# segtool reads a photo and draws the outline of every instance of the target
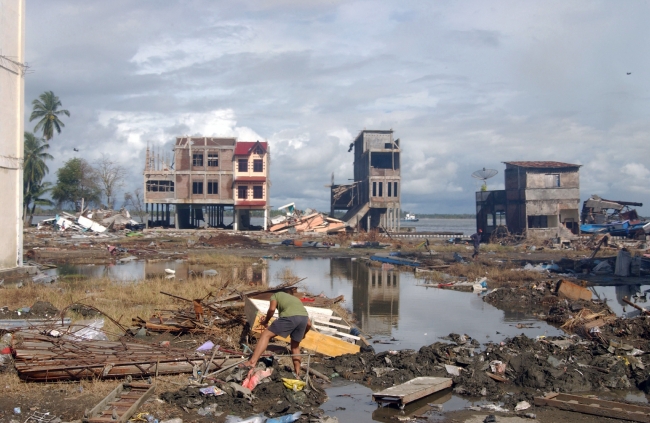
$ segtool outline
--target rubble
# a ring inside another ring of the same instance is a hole
[[[287,208],[288,212],[286,216],[280,216],[270,220],[272,224],[269,228],[269,232],[280,234],[287,233],[293,234],[298,233],[315,233],[332,234],[345,232],[347,227],[346,223],[340,220],[332,218],[323,213],[314,212],[310,209],[306,210],[304,215],[302,214],[292,206],[288,205],[279,209]]]

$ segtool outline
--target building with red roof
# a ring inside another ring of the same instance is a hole
[[[263,210],[266,223],[268,214],[269,158],[267,142],[240,142],[233,138],[201,137],[177,137],[172,156],[153,148],[147,148],[144,173],[144,200],[146,209],[149,216],[148,225],[157,226],[172,226],[178,229],[194,228],[203,226],[212,227],[231,227],[236,230],[251,230],[250,217],[250,210]],[[225,222],[228,212],[232,212],[233,222]]]

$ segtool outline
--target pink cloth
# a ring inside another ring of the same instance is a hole
[[[242,386],[251,390],[253,390],[259,383],[263,379],[270,376],[273,372],[273,368],[267,368],[265,371],[260,368],[252,368],[249,372],[246,378],[242,383]]]

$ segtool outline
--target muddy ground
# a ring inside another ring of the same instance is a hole
[[[519,402],[550,392],[595,393],[606,398],[611,392],[633,390],[650,393],[650,355],[650,321],[643,316],[632,319],[615,319],[603,326],[597,338],[587,334],[536,339],[518,336],[497,344],[480,345],[474,338],[483,334],[451,334],[445,339],[417,350],[362,354],[319,360],[312,365],[327,376],[341,377],[375,387],[387,387],[421,376],[453,377],[455,394],[501,403],[510,410]],[[581,274],[591,250],[562,250],[543,248],[493,246],[482,253],[476,261],[468,261],[472,249],[464,244],[452,246],[444,242],[432,243],[433,254],[416,247],[420,240],[412,242],[402,240],[389,242],[389,249],[354,249],[344,248],[318,249],[276,245],[283,238],[263,235],[231,235],[224,231],[189,231],[181,234],[152,230],[137,236],[74,238],[70,233],[60,236],[28,230],[25,236],[26,258],[42,264],[81,263],[110,263],[132,255],[145,260],[190,259],[193,255],[207,253],[225,253],[251,257],[366,257],[378,251],[399,250],[406,256],[417,257],[431,266],[447,266],[430,274],[431,281],[464,278],[470,281],[487,273],[491,287],[501,287],[485,297],[485,301],[501,309],[534,311],[539,317],[559,326],[571,319],[581,310],[588,309],[594,312],[607,312],[607,306],[599,303],[561,300],[554,294],[554,284],[563,276],[547,272],[521,271],[525,263],[557,262],[563,265],[560,271]],[[139,410],[153,413],[158,419],[179,417],[186,421],[218,421],[226,416],[220,412],[248,415],[264,412],[270,416],[300,411],[318,414],[318,406],[327,399],[322,392],[323,385],[317,384],[308,393],[288,391],[282,384],[281,377],[292,378],[290,369],[283,363],[275,361],[273,375],[253,391],[254,400],[247,399],[232,389],[231,383],[241,379],[240,372],[227,373],[210,382],[223,389],[227,394],[216,397],[206,397],[200,394],[197,387],[187,387],[188,375],[160,378],[155,397]],[[98,381],[29,385],[19,382],[9,363],[5,361],[0,378],[0,385],[4,383],[5,393],[0,399],[0,421],[23,421],[29,412],[52,410],[65,421],[77,419],[115,387],[115,381]],[[589,422],[614,420],[538,407],[535,411],[539,421],[568,421]],[[488,413],[471,411],[427,415],[429,421],[482,421]],[[49,317],[54,311],[47,304],[33,303],[29,317]],[[25,318],[25,311],[0,309],[0,318]],[[349,239],[331,236],[327,241],[344,245]],[[446,365],[460,368],[458,376],[450,376]],[[601,255],[611,260],[614,250],[604,250]],[[13,407],[21,407],[23,414],[19,417],[12,413]],[[505,415],[499,415],[497,421],[507,422]],[[118,247],[114,253],[109,253],[109,245]]]

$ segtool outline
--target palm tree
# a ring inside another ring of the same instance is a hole
[[[39,205],[51,206],[55,204],[50,200],[43,197],[52,190],[52,184],[49,182],[43,182],[42,184],[38,184],[33,186],[31,191],[28,195],[29,199],[32,204],[27,224],[31,226],[36,206]]]
[[[58,108],[62,106],[62,104],[58,97],[51,91],[46,91],[32,102],[33,108],[29,121],[40,119],[34,129],[35,133],[42,129],[43,133],[43,137],[46,141],[52,139],[55,129],[60,135],[61,131],[61,127],[65,126],[63,122],[59,119],[59,115],[64,114],[69,117],[70,115],[69,110],[58,110]]]
[[[42,138],[38,138],[33,134],[25,131],[24,138],[24,156],[23,169],[24,201],[24,209],[23,218],[26,219],[28,207],[33,197],[34,187],[41,185],[41,181],[50,170],[44,161],[54,158],[46,151],[50,146]]]

